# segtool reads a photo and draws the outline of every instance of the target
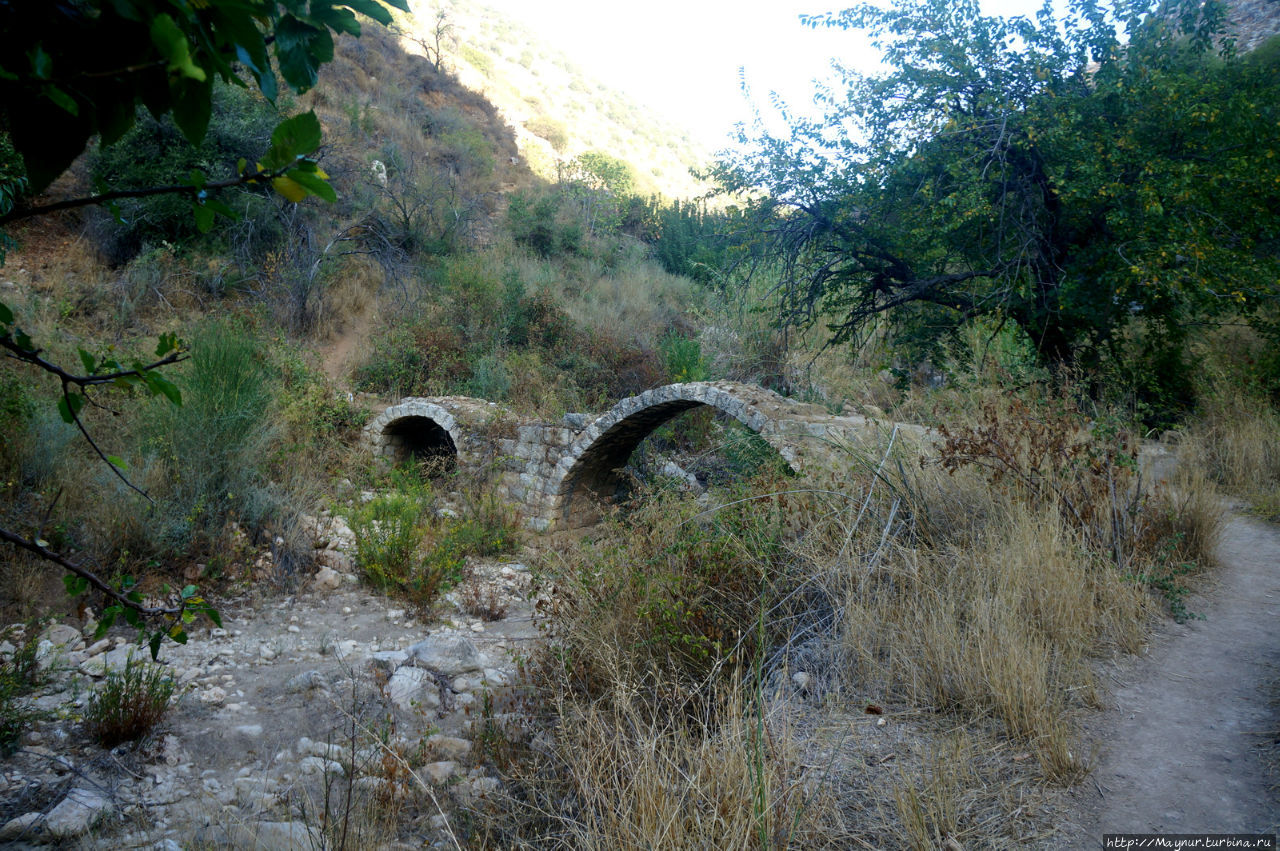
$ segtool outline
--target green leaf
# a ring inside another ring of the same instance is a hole
[[[143,620],[139,612],[135,609],[131,607],[122,607],[122,614],[127,624],[136,628],[143,626]]]
[[[180,391],[174,384],[154,371],[149,371],[146,375],[145,380],[150,391],[154,394],[162,394],[172,403],[178,406],[182,404]]]
[[[79,116],[79,105],[72,97],[59,87],[55,85],[47,85],[44,90],[44,94],[59,107],[74,116]]]
[[[337,193],[327,181],[314,173],[310,173],[301,169],[293,169],[286,173],[286,177],[303,187],[308,192],[328,202],[332,203],[337,200]]]
[[[186,36],[168,14],[160,14],[152,20],[150,32],[152,42],[168,62],[168,73],[206,83],[207,77],[205,71],[193,62],[190,52],[190,46]]]
[[[81,595],[88,589],[89,585],[88,580],[83,577],[72,574],[65,574],[62,579],[68,595],[74,597]]]
[[[281,72],[288,84],[301,94],[314,86],[317,79],[319,66],[333,59],[333,41],[328,30],[310,25],[292,15],[284,15],[277,24],[275,31],[275,49]]]
[[[392,16],[382,5],[374,0],[345,0],[345,5],[373,19],[384,26],[389,26],[392,22]]]
[[[182,346],[181,341],[177,338],[176,334],[170,333],[165,333],[160,335],[155,352],[156,357],[163,357],[172,352],[180,350]]]
[[[198,190],[204,190],[207,181],[206,177],[202,171],[198,169],[192,169],[189,174],[189,180],[192,186]]]
[[[82,348],[79,348],[78,353],[87,375],[92,375],[95,370],[95,359],[91,354]]]
[[[164,635],[160,632],[156,632],[151,637],[149,643],[150,651],[153,662],[158,659],[159,651]]]
[[[197,145],[202,141],[207,130],[211,115],[212,105],[211,99],[212,85],[210,81],[199,81],[183,77],[173,78],[170,84],[170,91],[173,119],[185,136],[193,145]]]
[[[201,233],[208,233],[212,228],[215,216],[214,211],[198,201],[192,201],[192,210],[197,228]]]
[[[0,324],[10,325],[14,322],[14,317],[12,311],[7,305],[0,303]]]
[[[361,34],[361,28],[359,23],[352,12],[345,8],[338,8],[319,4],[313,1],[311,8],[311,19],[318,21],[336,32],[344,32],[357,37]]]
[[[312,110],[283,121],[272,131],[271,146],[268,156],[278,151],[279,161],[267,167],[274,169],[282,167],[299,158],[312,153],[320,146],[322,139],[322,130],[318,119]]]
[[[127,463],[120,457],[112,455],[108,455],[107,458],[108,462],[121,470],[129,469]]]
[[[185,645],[188,643],[188,633],[179,625],[176,624],[170,631],[170,637],[176,644]]]
[[[64,422],[68,424],[73,424],[76,420],[76,416],[83,407],[84,403],[84,398],[81,393],[73,392],[68,392],[58,401],[57,405],[59,413]]]
[[[180,597],[185,600],[195,595],[197,589],[195,585],[189,584],[180,591]]]
[[[239,214],[234,210],[225,204],[215,199],[209,199],[204,202],[204,206],[211,210],[218,215],[231,221],[239,221]]]
[[[221,628],[223,624],[220,614],[214,608],[207,608],[205,611],[210,619],[217,627]]]
[[[46,80],[50,78],[52,74],[52,59],[44,49],[42,43],[37,43],[33,49],[28,55],[30,59],[32,74],[36,79]]]

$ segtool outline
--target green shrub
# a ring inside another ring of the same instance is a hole
[[[419,571],[418,549],[422,539],[421,523],[425,507],[423,494],[414,488],[406,492],[395,492],[377,496],[354,509],[348,519],[355,538],[356,550],[355,560],[357,566],[372,585],[384,590],[404,588]]]
[[[708,375],[708,368],[702,356],[700,342],[695,338],[691,338],[675,332],[670,332],[661,339],[659,346],[665,368],[674,383],[706,381]]]
[[[19,699],[40,685],[39,669],[36,660],[38,629],[29,629],[27,638],[15,650],[12,655],[0,659],[0,756],[8,756],[16,750],[21,736],[31,721],[41,718],[43,713],[22,705]],[[14,637],[11,629],[0,633],[0,639],[8,640]]]
[[[138,738],[151,730],[165,717],[176,686],[162,666],[130,658],[123,668],[109,673],[100,687],[90,697],[85,713],[85,723],[92,737],[106,748]]]
[[[278,433],[269,414],[277,397],[282,395],[277,372],[269,361],[265,344],[247,329],[231,322],[214,322],[200,328],[193,337],[191,359],[181,374],[174,376],[182,391],[182,405],[153,404],[141,433],[151,475],[152,495],[157,501],[155,515],[144,531],[156,554],[186,553],[201,539],[213,540],[231,519],[259,525],[273,513],[278,498],[266,484],[270,455]]]
[[[234,177],[238,157],[253,158],[266,149],[273,128],[279,117],[274,107],[255,91],[217,83],[213,89],[213,108],[208,132],[198,146],[190,145],[168,115],[161,121],[140,109],[136,125],[114,144],[97,148],[90,157],[91,175],[96,187],[102,190],[132,189],[172,183],[174,175],[187,175],[193,168],[202,170],[210,182]],[[103,217],[95,225],[99,247],[111,262],[121,263],[133,258],[147,243],[180,242],[198,235],[187,197],[179,195],[160,195],[117,202],[118,218]],[[265,215],[269,204],[261,193],[239,189],[222,200],[243,213],[247,204]]]

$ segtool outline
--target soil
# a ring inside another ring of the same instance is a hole
[[[1170,623],[1153,636],[1146,656],[1114,673],[1113,707],[1090,724],[1090,737],[1100,745],[1095,769],[1076,791],[1077,805],[1067,835],[1073,848],[1100,848],[1107,833],[1276,833],[1280,828],[1277,762],[1280,755],[1280,528],[1232,512],[1218,547],[1219,569],[1186,604],[1198,617],[1180,625]]]

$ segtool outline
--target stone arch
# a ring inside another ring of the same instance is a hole
[[[456,467],[462,439],[456,418],[446,409],[425,399],[408,398],[382,412],[364,428],[365,442],[374,452],[399,462],[414,459],[440,459],[446,470]]]
[[[622,482],[618,472],[639,444],[659,426],[688,410],[702,406],[714,407],[763,437],[795,471],[800,472],[801,457],[787,433],[786,420],[807,408],[762,388],[730,382],[707,382],[667,385],[623,400],[587,427],[564,452],[550,486],[550,520],[558,526],[573,528],[596,522],[600,513],[600,506],[614,501]]]

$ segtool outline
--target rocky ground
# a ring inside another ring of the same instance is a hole
[[[90,696],[106,676],[133,658],[150,662],[123,634],[94,642],[92,620],[45,625],[37,640],[43,685],[26,700],[46,715],[23,735],[18,752],[0,764],[0,841],[16,845],[109,843],[122,848],[228,847],[319,848],[321,825],[352,816],[367,799],[400,812],[401,834],[380,837],[382,847],[417,847],[450,840],[449,817],[456,805],[496,791],[498,781],[483,771],[475,742],[479,717],[493,717],[491,695],[504,695],[531,640],[536,640],[529,568],[514,561],[474,563],[467,581],[447,595],[430,624],[419,621],[397,601],[369,593],[350,572],[326,566],[298,594],[262,600],[240,600],[222,608],[224,628],[197,628],[186,646],[165,645],[160,660],[178,686],[175,704],[155,735],[108,750],[90,740],[81,721]],[[342,534],[318,537],[328,564],[345,567]],[[0,651],[12,653],[25,636],[17,625]]]

